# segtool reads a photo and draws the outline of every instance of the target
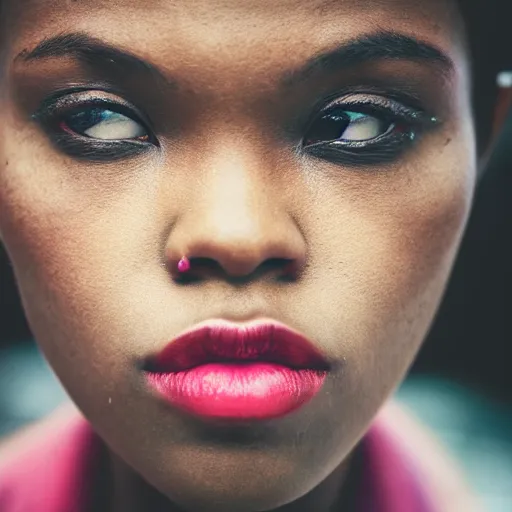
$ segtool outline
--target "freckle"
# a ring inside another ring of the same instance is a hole
[[[8,166],[9,162],[7,159],[5,162],[5,166]]]

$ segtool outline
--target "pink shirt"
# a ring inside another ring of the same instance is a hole
[[[85,419],[74,408],[72,412],[59,413],[19,434],[0,450],[0,511],[5,512],[90,512],[87,501],[95,466],[101,453],[102,445]],[[400,414],[397,409],[394,414],[385,413],[379,415],[362,442],[365,471],[364,482],[360,491],[360,501],[357,512],[452,512],[456,510],[473,510],[474,501],[461,491],[459,483],[455,486],[451,484],[443,490],[433,485],[425,470],[426,465],[418,463],[418,457],[409,451],[402,435],[390,419]],[[439,496],[444,492],[451,496],[449,504]],[[414,437],[405,435],[410,441]]]

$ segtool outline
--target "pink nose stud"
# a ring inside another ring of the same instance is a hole
[[[177,267],[179,272],[183,273],[188,271],[189,269],[190,271],[190,262],[188,258],[184,256],[183,256],[178,263]]]

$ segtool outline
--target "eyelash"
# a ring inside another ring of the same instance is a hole
[[[437,124],[439,120],[427,115],[422,109],[406,106],[408,101],[398,101],[379,95],[351,94],[334,100],[321,110],[308,124],[300,144],[299,150],[307,155],[337,164],[349,166],[365,166],[388,163],[397,159],[417,140],[424,130]],[[81,98],[76,96],[82,91],[67,92],[47,99],[33,117],[36,121],[40,122],[56,147],[74,158],[89,161],[105,162],[125,159],[142,154],[152,147],[160,147],[151,127],[151,123],[145,120],[131,104],[118,102],[108,98],[94,97]],[[66,119],[72,115],[93,109],[107,110],[123,115],[141,125],[148,134],[147,140],[127,139],[102,139],[91,137],[63,127]],[[316,122],[327,119],[335,111],[369,116],[389,124],[390,128],[384,133],[371,139],[354,141],[342,140],[320,140],[312,144],[307,144],[305,140],[309,132]]]
[[[322,109],[309,123],[306,133],[317,121],[327,117],[337,109],[347,112],[369,116],[389,124],[389,129],[384,133],[372,139],[357,141],[328,140],[308,145],[303,140],[300,149],[308,155],[335,163],[348,166],[366,166],[393,162],[403,154],[413,143],[417,142],[425,130],[438,124],[438,119],[429,115],[420,108],[414,108],[407,106],[407,99],[399,101],[376,95],[352,94],[340,99],[335,100]],[[361,99],[353,99],[358,95]],[[411,97],[410,102],[415,102]]]
[[[143,116],[129,103],[121,103],[112,99],[96,97],[81,99],[69,92],[60,96],[48,98],[33,116],[33,119],[41,124],[57,148],[72,157],[89,161],[105,162],[125,159],[137,156],[147,151],[149,147],[159,146],[158,141],[154,136],[149,121],[142,120]],[[148,140],[126,139],[100,139],[81,134],[70,129],[62,128],[66,120],[74,114],[93,110],[91,109],[99,109],[121,114],[141,125],[149,135]]]

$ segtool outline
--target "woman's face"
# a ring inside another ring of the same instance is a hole
[[[31,327],[44,352],[68,392],[115,453],[164,494],[185,506],[217,506],[223,510],[268,510],[303,496],[339,466],[360,439],[380,406],[403,377],[425,335],[440,300],[468,214],[475,180],[475,145],[470,105],[468,66],[460,20],[455,7],[446,1],[388,0],[226,0],[140,1],[132,0],[73,2],[27,0],[6,5],[1,103],[0,234],[10,256]],[[242,323],[262,318],[277,320],[306,335],[333,364],[320,393],[300,409],[282,418],[237,426],[202,421],[164,405],[147,386],[142,368],[148,358],[184,330],[212,318]],[[192,280],[179,280],[173,268],[182,255],[198,258]]]

